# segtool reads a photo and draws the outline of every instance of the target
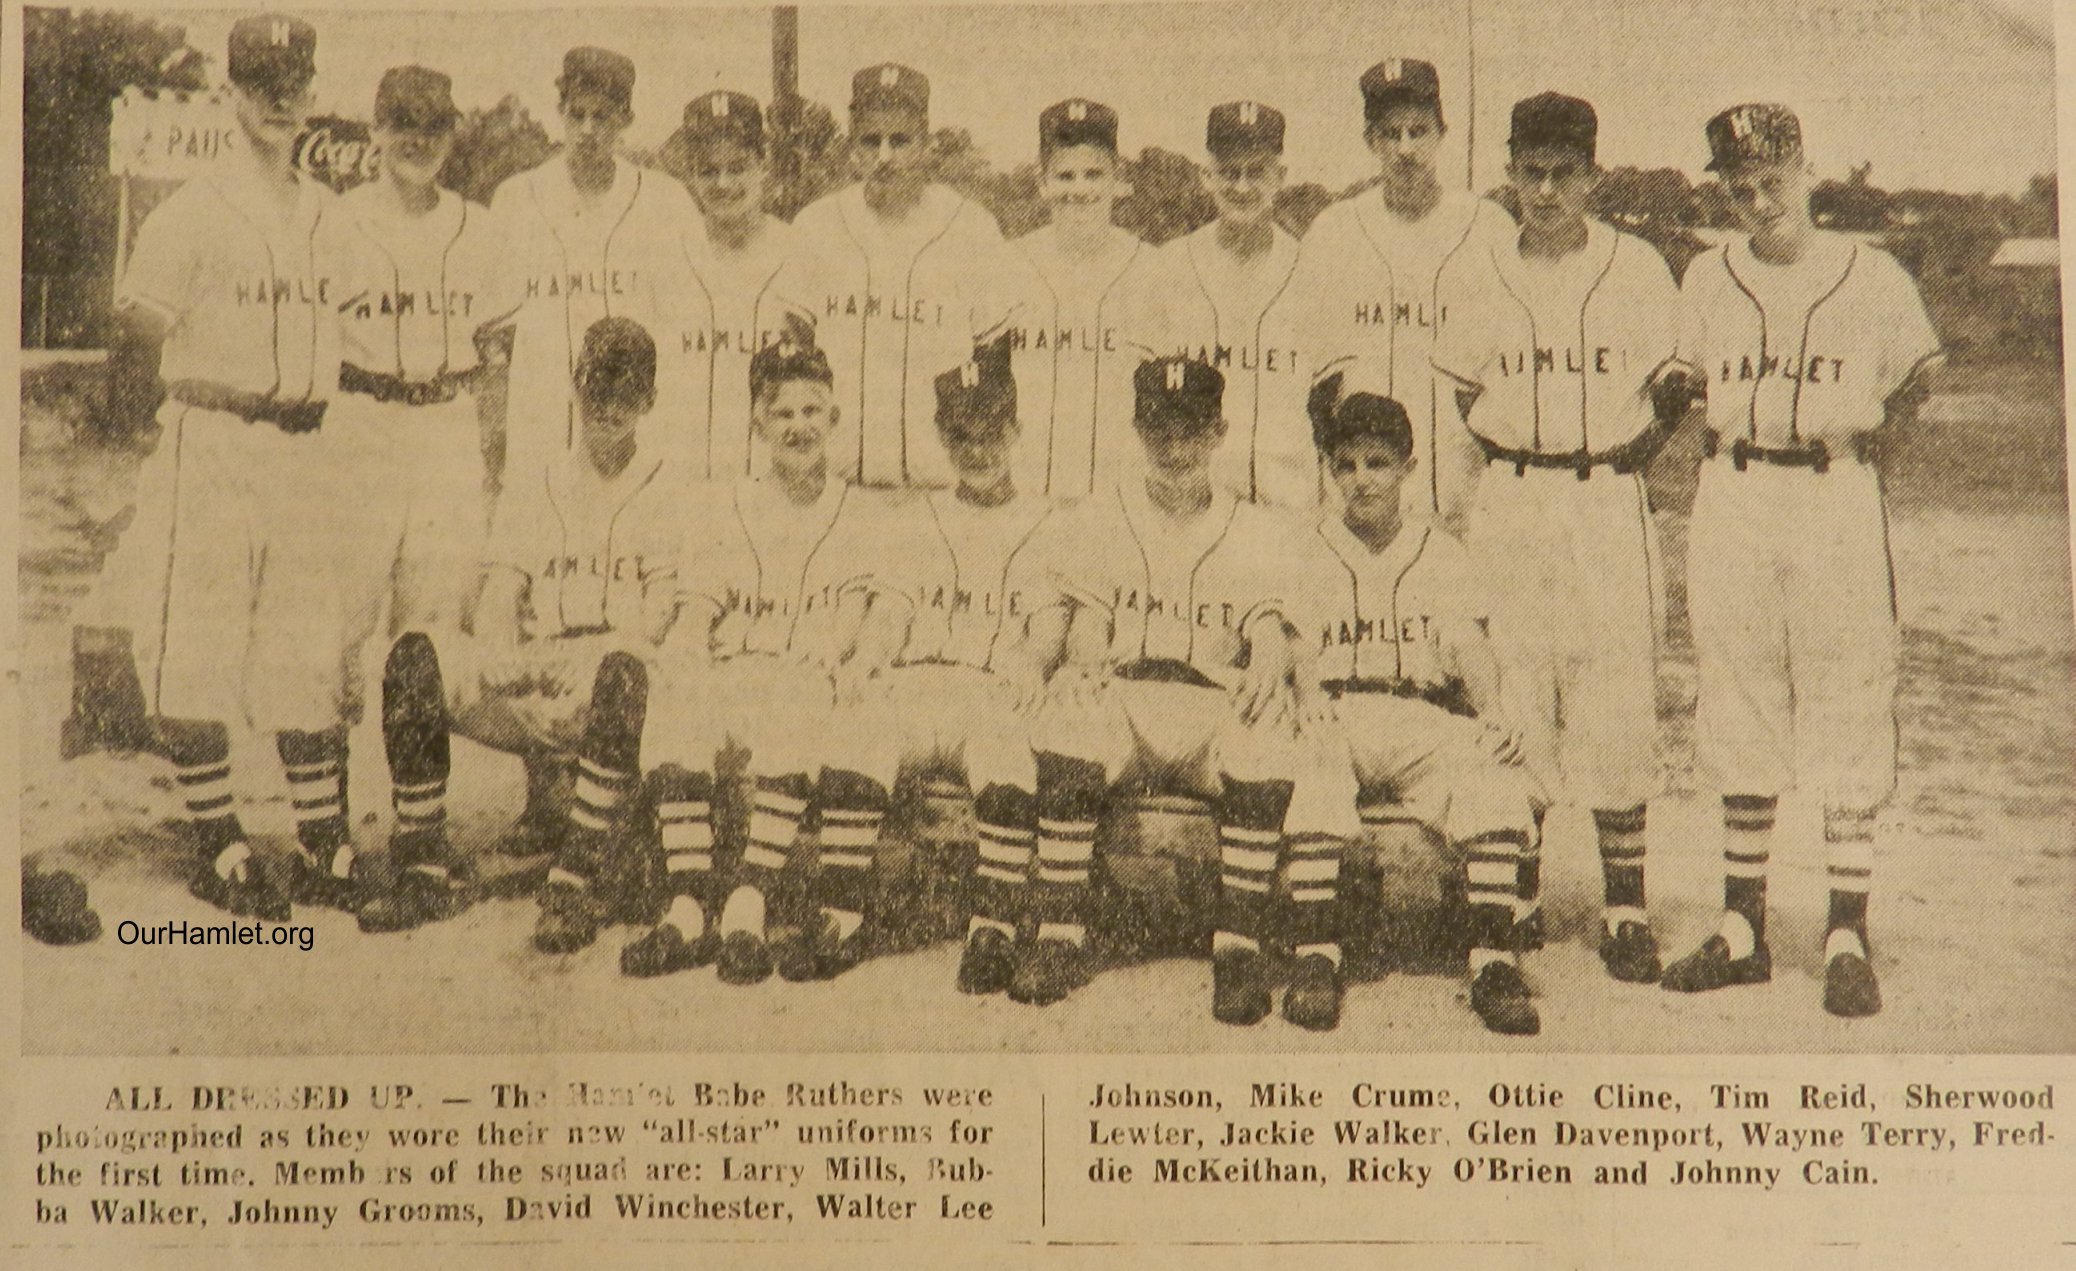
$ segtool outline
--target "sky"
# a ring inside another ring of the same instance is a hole
[[[1204,112],[1219,101],[1254,97],[1287,113],[1291,177],[1338,187],[1368,174],[1356,81],[1364,67],[1387,56],[1425,57],[1439,66],[1445,90],[1445,170],[1483,190],[1501,179],[1507,111],[1513,100],[1550,87],[1589,98],[1600,111],[1602,163],[1681,167],[1697,177],[1706,158],[1700,125],[1715,110],[1741,100],[1783,100],[1802,114],[1813,160],[1826,176],[1871,161],[1876,185],[2013,193],[2055,164],[2052,0],[1780,0],[1777,11],[1668,0],[1204,0],[1188,3],[859,7],[806,3],[800,16],[802,91],[842,112],[852,70],[882,60],[903,60],[931,77],[933,125],[966,127],[998,168],[1033,158],[1037,111],[1070,94],[1102,99],[1120,110],[1126,151],[1152,144],[1199,157]],[[308,10],[319,31],[319,109],[364,118],[384,67],[414,61],[449,71],[465,109],[514,93],[552,130],[561,51],[592,42],[631,54],[638,67],[631,145],[654,145],[677,123],[684,100],[716,86],[770,98],[770,9],[761,7],[526,9],[489,12],[455,8],[417,13]],[[219,65],[232,13],[184,13],[190,39]]]

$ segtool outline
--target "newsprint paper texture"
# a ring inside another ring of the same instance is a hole
[[[7,950],[0,1266],[823,1266],[2048,1267],[2076,1263],[2076,739],[2058,174],[2068,157],[2071,12],[2049,0],[1828,0],[1824,3],[1202,3],[220,9],[25,7],[0,11],[21,214],[17,540],[8,683],[24,933]]]

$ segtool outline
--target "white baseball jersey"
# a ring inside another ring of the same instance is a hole
[[[516,570],[528,580],[525,630],[534,640],[612,632],[645,638],[663,608],[674,602],[680,550],[682,509],[676,501],[684,484],[663,458],[638,456],[616,477],[601,476],[581,451],[564,454],[522,484],[506,488],[494,515],[486,557],[489,564]]]
[[[904,663],[941,662],[992,670],[997,650],[1018,640],[1032,612],[1051,599],[1047,586],[1047,527],[1061,517],[1045,500],[1026,494],[994,508],[968,504],[951,491],[936,491],[910,502],[901,512],[905,540],[898,545],[898,570],[915,606],[908,642],[899,659]]]
[[[472,369],[479,361],[473,336],[478,328],[508,315],[510,299],[499,291],[506,244],[488,209],[441,189],[434,209],[420,217],[404,213],[390,189],[373,184],[351,191],[339,200],[344,219],[335,268],[343,294],[339,300],[344,361],[366,370],[417,382]]]
[[[578,194],[564,161],[557,157],[500,185],[492,204],[504,242],[506,273],[501,285],[516,301],[515,335],[507,412],[507,483],[526,480],[528,471],[577,445],[579,424],[571,379],[587,328],[602,317],[625,316],[644,324],[658,344],[657,405],[643,423],[643,444],[653,455],[689,447],[686,437],[704,432],[705,386],[689,380],[695,364],[667,354],[671,334],[682,329],[681,305],[695,287],[682,241],[687,228],[697,224],[697,211],[681,185],[663,174],[624,161],[617,163],[613,185],[598,198]]]
[[[1876,429],[1884,422],[1884,400],[1940,347],[1914,283],[1887,252],[1821,231],[1801,259],[1789,266],[1771,266],[1755,258],[1743,238],[1691,261],[1682,290],[1681,358],[1695,366],[1708,384],[1708,424],[1726,439],[1741,437],[1768,448],[1788,447],[1824,437],[1835,442]]]
[[[1466,550],[1457,540],[1430,524],[1409,524],[1379,553],[1353,535],[1338,516],[1328,516],[1312,529],[1288,616],[1316,658],[1317,673],[1326,681],[1358,680],[1428,691],[1446,690],[1462,682],[1461,641],[1474,624],[1489,617]]]
[[[692,283],[684,303],[686,323],[677,334],[679,355],[695,363],[690,379],[707,386],[708,399],[697,415],[711,422],[689,447],[690,472],[698,480],[725,480],[748,477],[758,468],[751,419],[749,365],[756,351],[785,334],[789,315],[813,320],[804,308],[785,298],[799,251],[798,231],[783,221],[768,217],[758,237],[742,251],[729,250],[694,229],[685,235]]]
[[[890,538],[882,497],[831,477],[818,500],[804,507],[791,501],[776,481],[751,479],[710,487],[698,499],[700,510],[686,549],[681,591],[688,617],[713,623],[712,647],[717,657],[800,652],[831,661],[840,651],[834,647],[837,613],[845,601],[879,590],[888,561],[885,547]]]
[[[864,484],[875,486],[949,485],[953,473],[934,426],[934,376],[967,360],[974,346],[1007,321],[1010,303],[1005,286],[1014,262],[989,212],[943,186],[929,186],[905,221],[890,225],[869,207],[860,186],[851,186],[822,199],[800,212],[794,227],[804,249],[802,282],[792,298],[811,313],[832,366],[842,419],[831,446],[831,457]]]
[[[1303,240],[1293,295],[1304,312],[1305,347],[1313,356],[1313,371],[1341,357],[1361,357],[1383,370],[1383,382],[1375,388],[1405,406],[1415,431],[1415,453],[1422,467],[1415,477],[1425,487],[1417,504],[1430,512],[1442,509],[1444,496],[1438,450],[1443,430],[1462,430],[1451,387],[1439,381],[1432,365],[1436,335],[1443,321],[1444,278],[1487,249],[1487,240],[1512,228],[1500,208],[1465,191],[1445,190],[1436,206],[1419,221],[1407,221],[1385,206],[1380,192],[1369,190],[1322,210]],[[1310,423],[1300,411],[1293,423]]]
[[[1496,236],[1486,241],[1485,262],[1451,273],[1440,302],[1449,315],[1435,342],[1434,365],[1452,378],[1481,390],[1468,421],[1473,434],[1501,448],[1550,454],[1603,453],[1643,437],[1656,423],[1647,383],[1675,355],[1679,294],[1664,260],[1649,243],[1589,219],[1586,246],[1556,260],[1522,256],[1510,240]]]
[[[1225,377],[1223,412],[1229,431],[1215,464],[1218,481],[1243,498],[1294,507],[1313,505],[1317,494],[1316,463],[1303,404],[1317,358],[1300,344],[1302,307],[1292,289],[1298,255],[1298,242],[1278,227],[1267,252],[1242,262],[1218,244],[1216,221],[1162,248],[1152,287],[1160,311],[1154,329],[1161,354],[1177,353],[1209,363]]]
[[[1054,572],[1055,585],[1067,599],[1106,613],[1112,622],[1110,655],[1122,665],[1152,659],[1186,662],[1215,684],[1229,684],[1244,646],[1243,629],[1257,617],[1284,610],[1295,532],[1284,514],[1218,490],[1206,512],[1180,522],[1151,505],[1141,482],[1133,479],[1063,511]]]
[[[1108,482],[1116,463],[1133,459],[1136,442],[1130,431],[1134,370],[1153,350],[1146,327],[1156,249],[1121,229],[1111,228],[1098,255],[1088,259],[1064,251],[1055,227],[1046,226],[1011,243],[1026,264],[1020,278],[1013,357],[1021,430],[1016,457],[1017,484],[1022,491],[1058,499],[1086,496]]]
[[[243,165],[229,165],[184,183],[145,219],[118,291],[116,304],[150,311],[169,325],[161,356],[161,375],[167,382],[191,378],[283,400],[329,399],[336,385],[339,345],[334,310],[345,298],[332,271],[330,242],[342,226],[336,198],[316,180],[298,177],[292,202],[286,206]]]

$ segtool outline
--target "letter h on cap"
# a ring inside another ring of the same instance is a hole
[[[1176,360],[1170,362],[1165,370],[1165,387],[1172,392],[1180,392],[1185,388],[1187,377],[1187,365],[1184,361]]]

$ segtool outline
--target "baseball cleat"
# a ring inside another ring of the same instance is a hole
[[[1540,1019],[1527,985],[1518,967],[1509,962],[1496,960],[1486,964],[1472,980],[1469,997],[1471,1007],[1489,1031],[1504,1035],[1526,1036],[1540,1033]]]
[[[294,863],[293,898],[297,903],[311,904],[351,913],[357,910],[364,897],[361,863],[348,844],[340,844],[321,856],[312,853],[310,849],[299,847]],[[346,872],[342,877],[337,868],[343,853]]]
[[[862,924],[847,937],[842,936],[836,918],[825,913],[785,939],[774,943],[775,967],[781,978],[794,982],[832,979],[857,966],[865,959],[865,938]]]
[[[226,874],[217,871],[215,859],[202,863],[190,883],[190,894],[234,916],[257,918],[264,921],[288,922],[293,914],[291,897],[265,877],[249,853]],[[240,843],[224,850],[229,851],[246,846]]]
[[[589,946],[596,940],[601,924],[599,909],[587,886],[557,879],[546,884],[540,894],[540,911],[532,938],[533,945],[541,953],[555,955],[574,953]]]
[[[623,975],[635,978],[653,978],[703,966],[713,961],[719,950],[719,942],[709,930],[689,940],[674,922],[662,922],[622,948],[619,965]]]
[[[1299,960],[1286,989],[1282,1005],[1283,1016],[1289,1023],[1313,1031],[1330,1031],[1337,1027],[1340,1019],[1344,992],[1340,965],[1326,955],[1314,953]]]
[[[1212,1014],[1219,1022],[1240,1026],[1249,1026],[1259,1023],[1271,1013],[1273,1006],[1272,994],[1267,981],[1266,959],[1258,949],[1234,946],[1217,951],[1213,958],[1214,985]]]
[[[97,939],[102,929],[100,918],[89,905],[86,885],[69,872],[56,871],[45,873],[25,873],[22,880],[22,928],[40,942],[60,946],[79,944]]]
[[[1829,959],[1826,968],[1824,996],[1824,1007],[1827,1012],[1843,1018],[1865,1018],[1881,1011],[1882,1002],[1878,981],[1868,959],[1852,952],[1840,952]]]
[[[1056,1003],[1087,983],[1091,975],[1090,957],[1085,942],[1058,938],[1039,938],[1026,945],[1018,959],[1007,990],[1010,999],[1021,1004],[1046,1006]]]
[[[986,995],[1005,991],[1009,988],[1017,969],[1013,941],[1000,930],[993,927],[981,927],[971,933],[966,940],[957,975],[957,987],[960,992],[969,995]]]
[[[1603,928],[1600,956],[1610,976],[1617,981],[1645,984],[1658,983],[1663,970],[1658,945],[1648,924],[1632,920],[1623,920],[1610,932]]]
[[[761,983],[770,977],[774,968],[771,947],[760,933],[743,930],[728,933],[722,938],[716,959],[717,976],[722,982],[737,986],[747,986]]]
[[[1704,992],[1733,986],[1765,983],[1771,979],[1770,951],[1763,942],[1756,944],[1752,955],[1741,959],[1732,958],[1727,941],[1719,934],[1708,938],[1697,950],[1667,967],[1660,981],[1661,987],[1678,992]]]

